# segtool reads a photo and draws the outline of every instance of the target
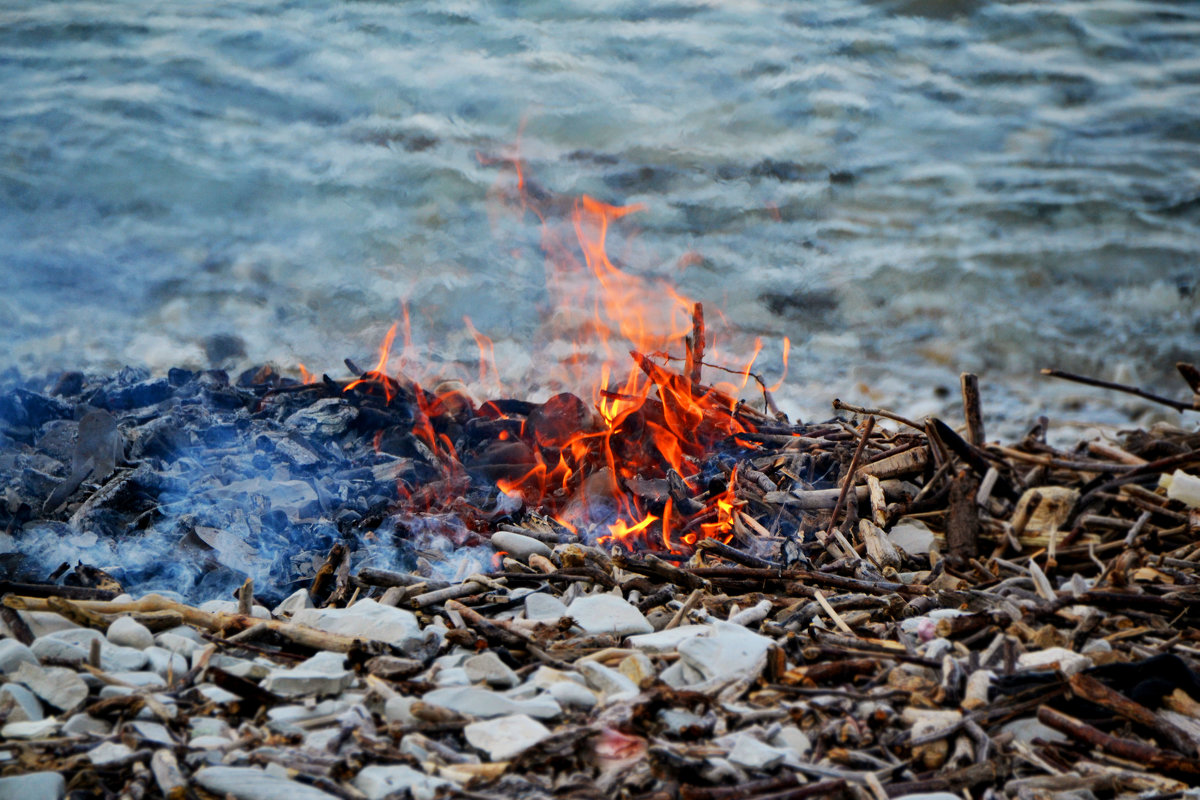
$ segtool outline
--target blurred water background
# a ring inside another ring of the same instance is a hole
[[[1054,366],[1184,394],[1172,364],[1200,357],[1200,4],[1128,0],[1001,2],[994,0],[823,0],[816,2],[589,0],[353,2],[8,1],[0,11],[0,363],[30,376],[65,368],[276,365],[344,376],[343,356],[370,365],[378,342],[407,300],[424,358],[474,371],[476,347],[462,316],[495,341],[500,375],[513,396],[544,393],[548,321],[561,311],[547,291],[537,218],[514,211],[512,158],[518,151],[530,179],[551,193],[647,206],[620,223],[620,264],[635,274],[670,279],[705,307],[732,362],[760,335],[765,346],[757,368],[777,380],[784,335],[794,346],[779,404],[796,416],[826,417],[833,397],[918,413],[953,413],[960,370],[980,372],[988,418],[1015,431],[1043,411],[1061,419],[1150,420],[1139,401],[1035,378],[1038,367]]]

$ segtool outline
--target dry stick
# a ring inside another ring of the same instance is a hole
[[[1195,365],[1185,362],[1176,362],[1176,368],[1194,393],[1200,394],[1200,370]]]
[[[976,374],[964,371],[960,376],[961,389],[964,411],[964,416],[967,428],[967,442],[978,447],[984,445],[985,437],[980,398],[979,380]]]
[[[683,620],[691,609],[694,608],[703,593],[701,589],[694,589],[677,612],[663,629],[668,630],[677,627]]]
[[[828,537],[831,536],[836,526],[838,515],[845,501],[846,496],[855,479],[856,468],[875,424],[875,416],[869,416],[864,424],[859,441],[845,474],[838,498],[835,504],[823,543],[828,548]],[[847,556],[853,556],[853,551],[851,551]]]
[[[1055,369],[1042,369],[1040,374],[1092,386],[1131,394],[1153,402],[1171,407],[1178,411],[1200,410],[1200,402],[1195,398],[1190,402],[1180,401],[1158,395],[1136,387],[1102,380]]]
[[[692,333],[687,350],[688,360],[688,374],[692,387],[700,386],[703,361],[706,343],[705,338],[705,327],[702,303],[696,302],[693,307],[692,320]]]
[[[924,426],[898,414],[884,409],[863,407],[847,403],[836,398],[832,403],[833,409],[847,411],[865,416],[875,416],[887,418],[905,425],[918,431],[924,432]]]
[[[1140,763],[1152,768],[1177,775],[1200,776],[1200,760],[1171,754],[1144,743],[1110,735],[1087,723],[1043,705],[1037,711],[1038,721],[1077,740],[1118,758]]]
[[[1070,677],[1069,684],[1073,692],[1080,697],[1108,709],[1118,715],[1160,734],[1180,753],[1193,756],[1197,755],[1197,747],[1183,730],[1162,718],[1146,707],[1128,698],[1094,678],[1082,673],[1076,673]]]

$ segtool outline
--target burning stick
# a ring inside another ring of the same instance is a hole
[[[692,318],[692,335],[686,339],[686,367],[685,371],[691,382],[694,395],[696,387],[700,385],[705,347],[705,331],[703,309],[701,302],[696,302],[693,307]]]

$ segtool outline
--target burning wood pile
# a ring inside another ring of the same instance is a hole
[[[20,387],[3,394],[6,558],[0,653],[0,795],[39,797],[435,798],[440,797],[836,798],[935,797],[941,792],[1017,797],[1178,792],[1200,779],[1200,676],[1197,672],[1200,434],[1166,426],[1060,450],[1048,445],[1044,421],[1011,446],[986,442],[975,380],[963,376],[965,425],[907,420],[883,410],[834,405],[854,416],[803,426],[701,384],[703,326],[697,313],[681,371],[635,353],[642,381],[590,404],[564,393],[538,404],[507,400],[478,403],[457,385],[430,391],[375,368],[350,381],[292,382],[264,369],[229,383],[220,373],[122,374],[101,383],[69,374],[48,394]],[[70,563],[49,570],[59,540],[118,559],[139,541],[156,554],[152,564]],[[239,584],[235,595],[196,605],[201,594]],[[1195,392],[1196,370],[1180,365]]]

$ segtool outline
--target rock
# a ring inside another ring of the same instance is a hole
[[[76,623],[54,612],[38,612],[22,611],[17,613],[19,617],[29,628],[36,639],[51,633],[80,628]],[[5,622],[0,619],[0,630],[6,637],[13,638],[13,633]]]
[[[911,793],[897,796],[892,800],[961,800],[961,796],[950,792],[938,791],[933,792],[929,792]]]
[[[264,689],[288,697],[307,695],[336,694],[348,688],[354,680],[354,674],[345,668],[345,656],[338,653],[320,652],[292,668],[273,670],[262,683]]]
[[[1036,738],[1049,743],[1065,742],[1069,741],[1068,737],[1062,733],[1040,722],[1034,717],[1027,717],[1013,720],[1003,725],[1000,729],[1000,733],[1012,733],[1014,740],[1030,746]]]
[[[363,768],[353,780],[352,784],[370,800],[378,800],[395,792],[400,796],[410,795],[415,800],[432,800],[436,795],[438,788],[454,786],[448,781],[427,775],[411,767],[403,765],[390,766],[372,765]]]
[[[561,714],[561,708],[553,698],[545,695],[525,700],[518,700],[489,690],[472,687],[452,687],[432,690],[424,695],[423,702],[451,710],[463,714],[485,718],[522,714],[542,719],[554,718]]]
[[[606,702],[630,699],[637,696],[640,691],[638,686],[620,672],[594,661],[579,661],[576,665],[578,669],[592,687],[603,694]]]
[[[45,718],[40,703],[35,695],[26,687],[16,683],[10,683],[0,686],[0,713],[8,708],[6,721],[10,722],[39,721]],[[1,713],[0,718],[4,718]]]
[[[311,596],[307,589],[300,589],[282,601],[274,608],[272,613],[277,617],[282,616],[292,617],[297,612],[306,609],[310,609],[314,607]]]
[[[88,654],[87,650],[79,645],[47,637],[43,637],[34,641],[31,651],[36,660],[30,663],[37,663],[41,661],[78,664],[87,660]]]
[[[40,698],[50,705],[63,711],[71,711],[84,702],[88,698],[89,690],[82,678],[71,669],[60,667],[42,668],[23,661],[12,677],[13,680],[24,685]]]
[[[1044,650],[1025,653],[1019,656],[1017,662],[1018,668],[1024,670],[1032,670],[1057,668],[1065,675],[1070,676],[1092,665],[1091,658],[1061,647],[1053,647]]]
[[[649,657],[639,651],[628,656],[621,661],[618,666],[618,671],[630,680],[640,689],[648,688],[657,678],[657,672]]]
[[[56,736],[61,726],[57,719],[50,717],[44,719],[33,721],[9,722],[0,729],[0,739],[41,739]]]
[[[117,671],[108,673],[111,677],[136,687],[143,688],[166,688],[166,683],[163,677],[155,672],[140,670],[136,671]],[[118,685],[104,688],[125,688]]]
[[[134,731],[146,742],[157,745],[164,745],[168,747],[174,747],[177,743],[165,726],[157,722],[141,720],[137,720],[130,724]]]
[[[749,770],[768,770],[778,765],[788,755],[787,751],[770,746],[749,733],[735,734],[736,742],[726,758],[732,763]]]
[[[788,725],[782,727],[776,734],[771,743],[775,746],[789,750],[799,759],[805,758],[812,750],[813,746],[810,737],[795,725]]]
[[[585,708],[592,708],[597,704],[598,700],[596,696],[590,689],[571,680],[564,680],[552,683],[547,690],[552,697],[563,707]]]
[[[435,651],[440,644],[440,637],[432,630],[423,632],[413,612],[391,606],[382,605],[371,599],[364,599],[347,608],[303,609],[296,612],[292,621],[343,635],[384,642],[399,648],[406,654],[415,657],[422,657],[428,651]]]
[[[891,544],[900,548],[910,555],[916,556],[928,554],[934,543],[934,534],[923,522],[909,518],[903,518],[888,532],[887,537]]]
[[[61,800],[65,797],[66,783],[62,774],[55,772],[34,772],[0,779],[0,800]]]
[[[169,652],[175,653],[185,658],[190,659],[193,653],[202,648],[200,644],[184,636],[169,632],[165,632],[157,635],[155,639],[157,646]]]
[[[113,725],[105,720],[95,718],[83,713],[78,713],[69,718],[62,728],[64,734],[79,736],[89,735],[104,737],[112,733]]]
[[[635,606],[620,598],[610,594],[597,594],[578,598],[568,606],[568,614],[585,633],[590,635],[607,634],[620,637],[632,635],[653,633],[653,629],[642,613]]]
[[[686,640],[711,632],[708,625],[686,625],[667,630],[628,637],[627,645],[650,655],[656,655],[675,652],[680,644]]]
[[[237,600],[225,600],[213,599],[200,604],[199,609],[208,613],[238,614],[238,605]],[[266,619],[271,619],[270,611],[262,606],[254,604],[251,610],[251,617]],[[313,500],[317,500],[315,490],[302,481],[288,481],[287,484],[299,483],[312,493]],[[223,489],[228,490],[235,485],[230,484]],[[244,483],[258,484],[252,481],[245,481]]]
[[[466,669],[462,667],[451,667],[443,669],[437,671],[434,681],[439,687],[452,686],[467,686],[475,682],[470,678]]]
[[[773,643],[772,639],[752,632],[743,627],[723,622],[716,622],[711,625],[708,634],[687,639],[677,647],[681,661],[695,670],[707,681],[723,681],[738,678],[752,679],[757,676],[765,665],[767,652]]]
[[[188,662],[183,656],[158,646],[151,646],[144,650],[149,662],[149,669],[165,679],[169,674],[177,678],[188,671]]]
[[[88,757],[93,765],[101,767],[117,763],[129,757],[134,751],[123,743],[105,741],[88,751]]]
[[[543,592],[535,592],[525,596],[525,615],[528,620],[557,620],[567,615],[567,607],[558,598]]]
[[[704,718],[690,711],[683,709],[666,708],[659,711],[657,717],[658,721],[663,725],[666,732],[673,736],[680,736],[687,732],[705,730],[711,727]]]
[[[17,640],[9,638],[0,640],[0,675],[7,675],[16,671],[21,663],[39,664],[39,660],[30,648]]]
[[[385,703],[383,716],[389,724],[409,725],[418,722],[417,718],[412,715],[411,708],[416,699],[408,696],[399,696],[388,699]]]
[[[197,771],[193,777],[200,786],[219,797],[231,795],[238,800],[338,800],[336,796],[302,783],[270,775],[262,770],[250,767],[209,766]]]
[[[510,688],[521,683],[518,675],[493,652],[487,651],[466,659],[463,666],[467,677],[471,683],[483,682],[489,685],[504,688]]]
[[[92,640],[100,641],[100,668],[106,671],[129,671],[138,670],[146,665],[148,658],[141,650],[112,644],[103,634],[96,630],[80,628],[74,628],[47,634],[36,641],[33,646],[35,653],[42,649],[53,645],[42,645],[43,640],[50,642],[59,642],[73,645],[81,650],[85,659],[90,649]]]
[[[500,531],[493,534],[491,538],[491,544],[497,552],[505,552],[510,556],[524,562],[528,562],[530,556],[537,555],[549,558],[552,553],[551,548],[544,543],[534,538],[512,532]]]
[[[469,724],[464,728],[464,735],[470,745],[486,753],[491,761],[504,761],[509,760],[549,737],[551,733],[545,726],[523,713]]]
[[[115,619],[109,626],[106,633],[107,639],[114,645],[130,647],[141,650],[154,645],[154,636],[145,626],[128,616],[122,616]]]

